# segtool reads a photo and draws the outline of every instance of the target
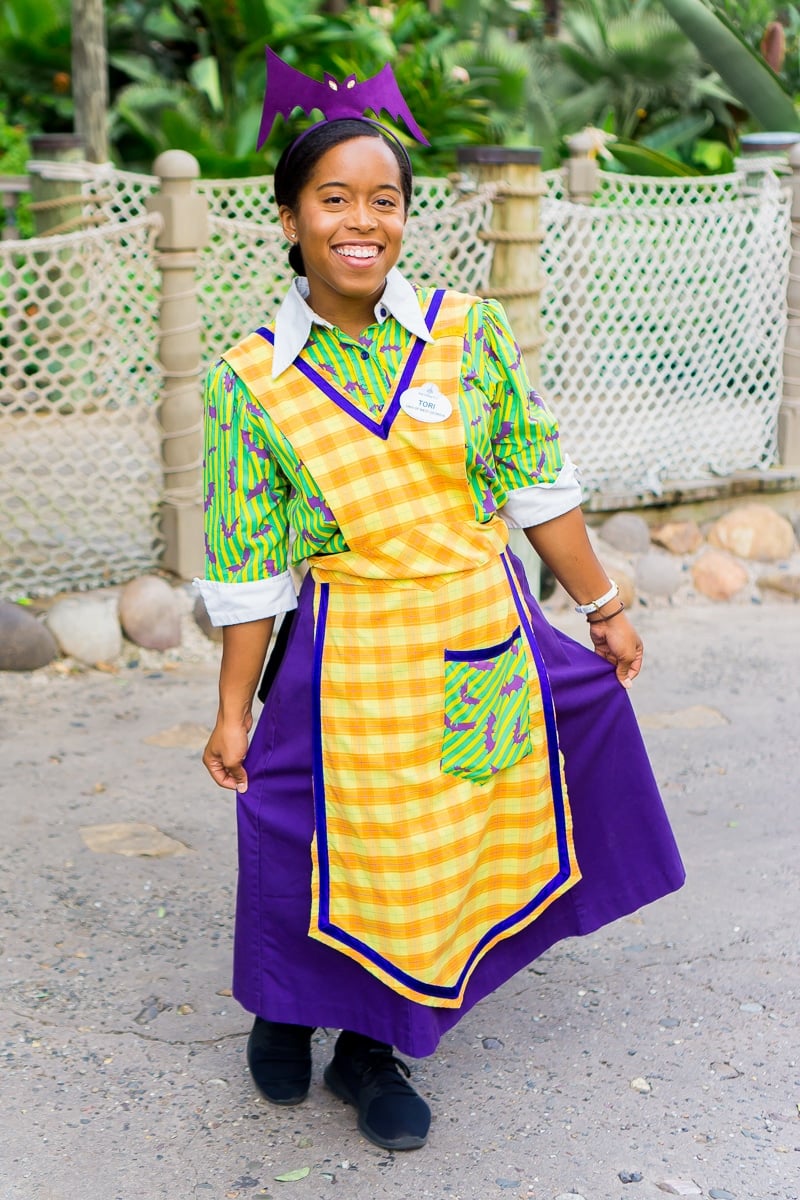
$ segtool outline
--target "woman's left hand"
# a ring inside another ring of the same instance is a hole
[[[615,666],[617,678],[623,687],[629,688],[641,669],[643,654],[642,640],[623,612],[612,620],[602,621],[590,621],[590,636],[596,652]]]

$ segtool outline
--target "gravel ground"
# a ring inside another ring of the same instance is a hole
[[[468,1014],[431,1058],[413,1064],[415,1085],[431,1099],[435,1119],[427,1148],[409,1154],[384,1153],[357,1135],[353,1112],[325,1091],[320,1076],[336,1031],[315,1033],[315,1080],[305,1106],[276,1110],[254,1095],[243,1058],[250,1019],[228,995],[236,848],[231,799],[213,788],[199,763],[199,747],[215,706],[215,647],[195,645],[187,656],[128,655],[114,672],[79,670],[63,662],[34,675],[0,675],[0,815],[4,837],[0,1036],[6,1067],[0,1078],[0,1197],[4,1200],[210,1200],[272,1196],[294,1200],[418,1199],[657,1200],[667,1184],[720,1200],[796,1200],[800,1191],[800,1064],[796,830],[800,768],[800,611],[793,604],[646,610],[637,618],[647,645],[646,668],[633,694],[690,875],[683,891],[590,937],[561,944]],[[80,829],[113,822],[148,822],[182,845],[169,857],[128,857],[89,850]],[[582,628],[573,616],[558,617],[571,632]]]

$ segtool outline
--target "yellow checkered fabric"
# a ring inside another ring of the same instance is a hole
[[[477,523],[465,473],[463,425],[456,394],[466,312],[474,299],[448,292],[413,379],[413,386],[433,385],[452,402],[448,417],[428,424],[400,410],[385,441],[341,408],[293,367],[278,383],[270,378],[271,348],[262,337],[250,338],[227,357],[311,473],[344,534],[349,550],[310,560],[317,586],[315,598],[315,796],[317,831],[313,846],[311,936],[350,956],[396,991],[421,1003],[458,1008],[473,968],[494,944],[525,926],[578,879],[548,686],[540,677],[522,601],[502,556],[508,535],[501,519]]]

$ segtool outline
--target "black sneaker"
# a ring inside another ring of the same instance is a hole
[[[358,1109],[358,1128],[367,1139],[380,1147],[393,1150],[407,1150],[421,1147],[426,1143],[431,1117],[430,1108],[406,1080],[411,1076],[408,1066],[394,1055],[390,1045],[344,1031],[337,1041],[333,1059],[324,1072],[324,1082],[337,1096]]]
[[[311,1056],[310,1041],[313,1027],[273,1022],[256,1017],[247,1044],[247,1062],[256,1087],[263,1096],[273,1104],[289,1106],[299,1104],[307,1098],[311,1077]]]

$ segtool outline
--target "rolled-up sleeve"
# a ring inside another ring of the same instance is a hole
[[[482,308],[482,377],[489,383],[492,407],[491,436],[495,477],[491,485],[501,515],[511,527],[525,528],[553,519],[581,504],[581,488],[576,467],[562,451],[557,420],[531,385],[523,359],[502,307],[497,301],[486,301]]]
[[[205,386],[204,492],[205,578],[194,582],[203,597],[210,619],[214,625],[236,624],[272,616],[296,607],[296,594],[288,566],[288,482],[277,465],[270,446],[269,419],[244,383],[222,360],[210,370]]]

